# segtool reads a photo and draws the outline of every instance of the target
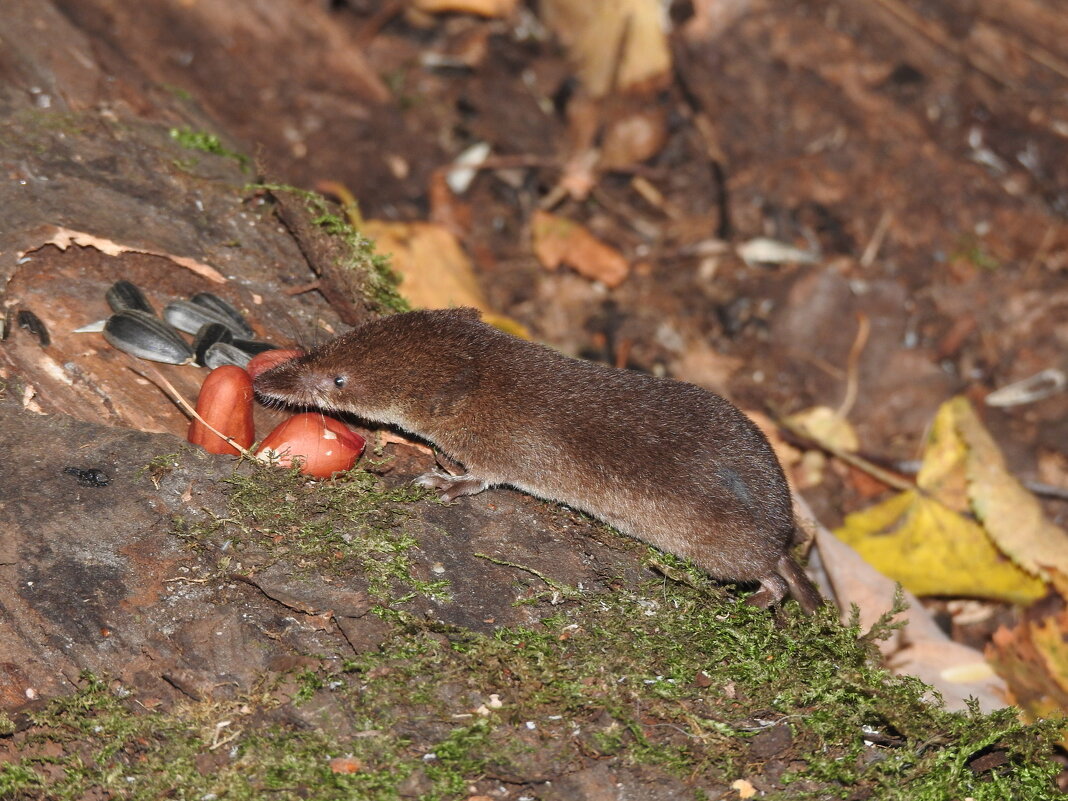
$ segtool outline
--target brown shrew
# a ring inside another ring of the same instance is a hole
[[[797,536],[790,492],[782,469],[765,436],[739,409],[720,396],[687,383],[569,358],[544,346],[511,336],[481,322],[474,308],[401,313],[370,322],[258,376],[255,390],[262,400],[350,413],[366,420],[395,426],[427,440],[465,472],[430,471],[415,481],[438,490],[447,501],[501,484],[578,509],[665,551],[688,558],[719,579],[761,584],[748,602],[763,608],[779,602],[790,592],[809,613],[823,601],[789,551]]]

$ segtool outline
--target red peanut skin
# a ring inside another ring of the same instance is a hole
[[[332,474],[350,469],[362,453],[366,440],[339,421],[318,413],[303,413],[295,415],[282,423],[263,439],[257,456],[262,456],[268,450],[280,455],[279,464],[284,467],[290,467],[294,458],[301,462],[301,472],[319,478],[329,478]],[[324,439],[323,434],[327,430],[334,434],[337,439]]]
[[[234,365],[225,365],[212,370],[204,380],[197,402],[196,411],[207,423],[223,434],[230,437],[243,448],[249,448],[255,440],[253,412],[253,396],[252,379],[245,369]],[[240,453],[238,449],[212,432],[200,420],[194,419],[189,426],[187,440],[211,453],[236,455]]]

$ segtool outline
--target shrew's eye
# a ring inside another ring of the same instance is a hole
[[[336,388],[341,389],[345,388],[346,380],[345,376],[338,375],[334,378],[333,382]]]

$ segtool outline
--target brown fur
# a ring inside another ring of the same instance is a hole
[[[717,578],[761,583],[749,602],[769,607],[791,592],[808,612],[822,602],[818,592],[788,552],[796,534],[791,500],[784,474],[765,437],[747,417],[722,397],[692,385],[568,358],[543,346],[515,338],[480,322],[476,310],[458,310],[403,313],[366,324],[301,357],[264,373],[254,382],[257,393],[265,399],[352,413],[367,420],[394,425],[428,440],[468,471],[456,477],[439,470],[420,477],[419,483],[440,489],[446,499],[506,484],[544,499],[565,503],[666,551],[689,558]]]

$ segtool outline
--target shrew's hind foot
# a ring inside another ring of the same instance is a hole
[[[476,494],[484,490],[489,486],[488,482],[468,474],[452,475],[441,470],[434,469],[416,478],[413,483],[420,486],[439,490],[441,499],[448,502],[462,496]]]
[[[780,576],[776,574],[771,575],[760,579],[760,588],[746,599],[747,603],[759,608],[768,608],[779,603],[787,594],[789,589],[787,582]]]
[[[777,572],[760,580],[760,588],[747,599],[747,603],[760,608],[767,608],[777,604],[789,595],[796,599],[804,612],[811,615],[825,602],[818,590],[791,555],[785,553],[777,562]]]

